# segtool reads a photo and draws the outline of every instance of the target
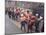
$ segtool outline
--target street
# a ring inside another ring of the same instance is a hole
[[[15,21],[9,18],[8,15],[5,15],[5,33],[8,34],[12,34],[19,33],[23,33],[21,30],[21,28],[17,27],[17,23],[16,25],[17,21]],[[18,26],[19,26],[19,25],[18,24]]]

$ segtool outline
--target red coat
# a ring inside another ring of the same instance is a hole
[[[35,16],[31,16],[31,23],[34,23],[36,21],[36,17]]]
[[[31,16],[31,18],[28,24],[28,29],[32,30],[32,26],[34,25],[36,18],[35,16]]]

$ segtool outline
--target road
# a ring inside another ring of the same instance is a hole
[[[18,25],[19,26],[18,28],[16,23],[17,23],[17,22],[9,18],[8,15],[5,15],[5,32],[6,34],[10,34],[21,33],[25,33],[23,32],[22,32],[20,28],[19,27],[21,26]]]

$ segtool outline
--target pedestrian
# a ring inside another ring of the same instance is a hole
[[[35,28],[35,32],[39,32],[39,30],[37,29],[39,29],[40,17],[39,16],[41,15],[37,14],[36,13],[36,17]]]
[[[39,32],[42,32],[42,28],[45,28],[43,27],[44,23],[44,20],[42,16],[40,16],[40,20],[39,27]]]
[[[15,13],[16,19],[17,21],[20,15],[20,9],[16,9],[16,15]]]
[[[36,17],[35,16],[31,16],[31,19],[29,20],[28,27],[28,31],[29,33],[29,29],[31,33],[32,31],[34,23],[35,25]]]
[[[8,12],[9,18],[11,18],[11,14],[10,7]]]
[[[14,19],[16,19],[16,6],[14,9]]]
[[[21,14],[21,31],[24,27],[24,32],[26,32],[25,24],[26,24],[28,23],[24,20],[26,20],[26,16],[23,14]]]
[[[12,19],[15,19],[14,8],[12,8]]]
[[[26,19],[27,24],[26,25],[28,30],[28,27],[31,15],[32,15],[29,11],[28,9],[26,13],[25,11]],[[27,32],[28,32],[28,31],[27,30]]]

